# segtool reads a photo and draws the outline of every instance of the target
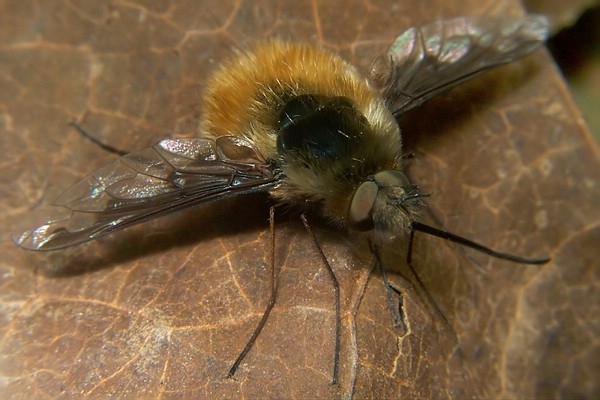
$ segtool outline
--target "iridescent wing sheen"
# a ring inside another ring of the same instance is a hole
[[[151,147],[124,156],[101,168],[67,190],[58,198],[48,213],[43,214],[44,222],[36,228],[22,232],[15,240],[19,246],[32,250],[54,250],[88,241],[144,221],[203,203],[249,193],[269,190],[278,185],[278,178],[270,163],[262,157],[253,145],[243,138],[225,135],[215,140],[204,138],[166,139]]]
[[[374,84],[379,90],[389,108],[395,116],[402,114],[435,96],[471,78],[475,75],[490,68],[517,60],[538,48],[548,36],[548,21],[544,16],[530,15],[525,17],[464,17],[434,22],[424,26],[409,29],[396,39],[390,48],[387,58],[381,57],[376,60],[371,69],[371,77]]]

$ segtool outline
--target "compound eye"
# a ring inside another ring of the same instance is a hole
[[[371,212],[378,194],[379,189],[377,184],[372,181],[365,181],[355,191],[351,201],[350,208],[348,212],[347,221],[348,227],[354,230],[365,232],[373,229],[374,226]]]
[[[411,186],[410,182],[404,173],[396,170],[385,170],[381,171],[374,175],[374,181],[381,187],[396,187],[407,188]]]

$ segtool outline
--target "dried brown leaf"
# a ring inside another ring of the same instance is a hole
[[[0,397],[23,398],[90,396],[216,398],[249,397],[292,398],[353,396],[357,398],[588,397],[598,393],[598,306],[599,178],[598,153],[549,56],[543,50],[517,64],[493,71],[419,109],[401,121],[408,148],[416,153],[410,175],[431,194],[430,209],[449,229],[498,249],[526,256],[552,256],[552,264],[532,267],[499,261],[432,238],[419,236],[415,246],[415,264],[427,289],[454,328],[458,342],[421,292],[399,276],[406,273],[401,249],[393,249],[385,258],[393,283],[404,291],[410,333],[402,338],[393,327],[380,274],[370,271],[370,259],[359,245],[339,232],[317,225],[316,232],[341,282],[343,320],[340,386],[330,386],[334,337],[333,293],[329,278],[299,220],[280,217],[277,229],[277,266],[281,268],[278,301],[269,322],[233,380],[223,379],[257,322],[268,297],[268,198],[259,195],[218,203],[156,221],[74,249],[48,254],[29,253],[15,247],[7,234],[26,221],[39,203],[48,203],[67,186],[113,158],[65,125],[74,117],[103,141],[124,149],[142,148],[169,134],[195,131],[204,79],[235,47],[272,36],[314,42],[339,52],[362,69],[408,26],[459,15],[521,13],[516,1],[336,1],[320,2],[256,1],[98,2],[76,3],[55,1],[29,2],[0,1],[0,138],[2,142],[0,218],[2,229],[0,277]]]

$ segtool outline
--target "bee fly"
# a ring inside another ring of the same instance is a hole
[[[294,206],[306,211],[315,209],[332,224],[350,231],[367,233],[377,260],[378,248],[409,234],[410,244],[416,230],[485,252],[492,256],[526,264],[543,264],[548,259],[529,259],[497,252],[461,237],[418,222],[423,203],[422,195],[406,176],[400,130],[396,118],[431,98],[492,67],[519,59],[541,46],[548,34],[548,21],[540,15],[513,18],[464,17],[436,22],[406,31],[396,39],[385,56],[375,62],[368,78],[361,76],[354,67],[335,54],[309,45],[271,41],[257,45],[252,51],[239,53],[221,66],[208,82],[198,138],[164,139],[154,146],[128,154],[101,168],[67,190],[55,201],[53,211],[42,225],[22,233],[15,239],[17,245],[30,250],[55,250],[89,241],[144,221],[205,203],[245,194],[266,191],[279,203]],[[336,301],[336,336],[333,383],[337,383],[340,327],[339,292],[337,281],[322,251],[317,247],[334,282]],[[256,330],[229,372],[231,378],[259,334],[275,301],[274,275],[272,277],[270,302]],[[271,210],[271,235],[274,249],[274,219]],[[311,234],[310,227],[303,213],[302,220]]]

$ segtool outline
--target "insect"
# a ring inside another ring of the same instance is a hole
[[[278,203],[291,205],[305,212],[316,211],[333,224],[351,231],[366,233],[374,246],[384,246],[410,233],[410,242],[416,230],[454,241],[498,257],[522,263],[541,264],[548,259],[528,259],[497,252],[459,236],[418,223],[424,196],[406,176],[400,129],[396,120],[398,116],[485,70],[523,57],[539,47],[547,37],[548,25],[543,16],[532,15],[518,18],[465,17],[441,21],[408,30],[396,39],[386,56],[376,60],[368,78],[361,76],[353,66],[331,52],[308,45],[271,41],[257,45],[252,51],[239,53],[220,67],[208,82],[198,138],[164,139],[154,146],[128,154],[101,168],[67,190],[57,200],[45,223],[18,236],[15,243],[29,250],[55,250],[82,243],[145,221],[197,205],[245,194],[267,191]],[[264,325],[263,320],[230,372],[231,377]],[[339,301],[337,297],[338,338],[333,380],[337,382],[337,355],[339,351]]]

